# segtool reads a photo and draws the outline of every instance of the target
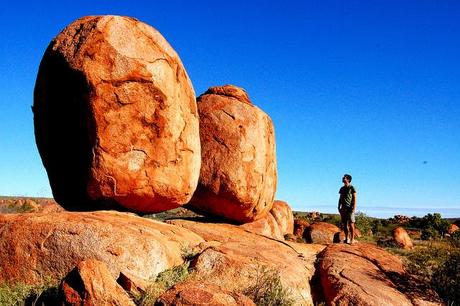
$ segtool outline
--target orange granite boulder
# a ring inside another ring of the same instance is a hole
[[[405,229],[401,227],[398,227],[392,230],[392,236],[397,245],[405,249],[412,249],[413,245],[412,241],[410,237]]]
[[[47,171],[54,197],[58,203],[68,210],[96,210],[102,208],[112,208],[143,213],[158,212],[181,206],[189,201],[197,185],[201,160],[198,116],[194,90],[190,80],[178,55],[157,30],[133,18],[118,16],[89,16],[78,19],[69,25],[51,41],[42,59],[35,86],[33,110],[36,142],[44,165]]]
[[[275,141],[274,128],[270,117],[251,102],[246,92],[241,88],[229,85],[218,87],[211,87],[197,99],[200,122],[200,135],[202,150],[202,163],[198,187],[190,203],[196,210],[215,215],[240,223],[246,223],[265,217],[272,207],[277,183]]]

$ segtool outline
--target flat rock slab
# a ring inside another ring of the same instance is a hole
[[[312,305],[313,301],[311,296],[310,281],[315,272],[316,255],[324,247],[312,244],[299,244],[291,242],[287,243],[252,233],[244,230],[235,225],[212,223],[201,223],[185,220],[168,220],[169,223],[185,228],[201,236],[206,242],[200,245],[200,254],[192,264],[197,275],[205,282],[211,282],[228,290],[237,290],[242,291],[253,284],[258,275],[278,270],[282,285],[289,289],[297,305]]]
[[[434,291],[407,274],[400,259],[375,245],[361,242],[353,245],[341,244],[331,244],[319,256],[319,269],[322,287],[326,301],[329,305],[393,305],[397,306],[410,305],[443,305]]]
[[[105,263],[115,279],[123,272],[148,281],[159,273],[173,266],[183,263],[182,253],[184,248],[192,248],[205,240],[188,230],[161,222],[139,217],[132,214],[106,211],[98,212],[83,212],[37,213],[0,215],[0,282],[13,282],[17,281],[31,283],[39,282],[48,276],[60,280],[81,261],[89,259],[96,259]]]

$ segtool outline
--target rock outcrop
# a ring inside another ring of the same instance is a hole
[[[336,226],[332,224],[325,222],[315,222],[308,227],[305,232],[305,237],[308,243],[313,243],[324,244],[328,244],[336,242],[340,242],[340,238],[341,230]]]
[[[458,226],[454,223],[453,223],[449,225],[447,232],[450,236],[451,235],[460,229],[459,226]]]
[[[190,203],[195,209],[241,223],[247,223],[264,217],[270,210],[273,204],[277,181],[275,142],[274,130],[272,122],[268,115],[251,103],[247,94],[243,89],[230,85],[219,87],[212,87],[198,98],[198,108],[200,119],[200,135],[202,150],[202,163],[198,187]]]
[[[294,225],[293,215],[292,211],[290,207],[286,202],[280,201],[275,201],[272,208],[268,214],[264,217],[258,220],[248,223],[241,225],[242,228],[251,232],[259,234],[280,240],[284,240],[284,236],[288,234],[292,234]]]
[[[153,28],[133,18],[114,16],[92,16],[79,19],[69,25],[52,40],[41,61],[34,92],[34,121],[36,142],[52,188],[55,200],[68,210],[93,210],[103,208],[115,208],[145,213],[162,211],[181,206],[189,201],[197,185],[201,160],[198,116],[194,90],[178,55],[161,35]]]
[[[204,241],[201,237],[189,231],[175,226],[125,213],[101,211],[76,213],[69,212],[41,214],[37,213],[0,215],[0,283],[18,281],[36,283],[48,277],[55,279],[61,279],[81,261],[89,259],[96,259],[105,263],[114,278],[118,277],[121,271],[145,280],[155,277],[158,273],[183,262],[182,249],[188,247],[193,247]]]
[[[63,305],[75,306],[86,305],[104,305],[135,306],[134,303],[120,285],[118,285],[105,264],[96,260],[87,260],[79,263],[65,278],[60,287],[64,302]]]
[[[299,238],[303,238],[304,236],[305,229],[307,229],[310,225],[308,221],[302,218],[298,219],[294,219],[294,235]]]
[[[210,223],[201,223],[185,220],[169,220],[168,222],[177,226],[185,228],[201,236],[207,242],[199,245],[200,249],[199,254],[191,264],[199,281],[220,286],[230,291],[235,290],[243,291],[254,283],[257,279],[256,275],[263,275],[275,277],[278,270],[281,282],[285,288],[289,288],[297,305],[309,305],[313,304],[309,282],[314,275],[316,256],[324,247],[312,244],[301,244],[293,242],[281,242],[248,232],[234,225]]]
[[[407,232],[404,228],[400,227],[396,227],[392,232],[392,236],[397,245],[405,249],[412,249],[413,245],[412,241]]]
[[[230,291],[223,289],[217,285],[207,284],[200,282],[193,281],[182,283],[176,285],[160,296],[154,305],[166,306],[173,305],[198,305],[221,306],[225,305],[234,306],[255,306],[254,302],[246,296],[240,293]]]
[[[325,298],[328,305],[393,305],[397,306],[410,305],[443,305],[435,292],[419,281],[406,273],[399,258],[374,245],[361,242],[353,245],[341,244],[330,244],[319,256],[319,271]]]

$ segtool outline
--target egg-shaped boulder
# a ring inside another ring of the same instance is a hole
[[[181,206],[189,201],[197,185],[201,162],[198,115],[194,90],[179,56],[156,29],[133,18],[118,16],[89,16],[77,20],[69,25],[51,41],[42,59],[35,86],[33,110],[36,142],[44,165],[47,171],[54,197],[67,210],[92,210],[100,208],[117,208],[144,213],[157,212]]]
[[[269,212],[273,205],[277,182],[275,139],[273,123],[268,115],[252,103],[244,89],[231,85],[224,85],[210,88],[197,99],[200,124],[200,134],[202,154],[202,164],[198,186],[190,205],[199,211],[219,216],[240,223],[250,222],[262,218]]]

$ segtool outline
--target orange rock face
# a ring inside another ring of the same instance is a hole
[[[173,305],[181,306],[190,305],[198,305],[221,306],[225,305],[234,306],[256,306],[252,300],[240,293],[228,291],[212,284],[207,284],[200,282],[194,282],[192,281],[178,284],[160,296],[154,305],[162,305],[166,306]]]
[[[328,305],[392,305],[397,306],[408,305],[443,305],[435,292],[420,281],[407,275],[399,258],[371,244],[360,242],[354,245],[340,244],[331,244],[319,255],[319,271],[324,294]]]
[[[89,259],[98,259],[107,265],[114,279],[122,272],[146,280],[171,267],[183,263],[181,253],[183,247],[194,247],[205,240],[189,231],[160,222],[124,213],[102,211],[96,212],[75,213],[70,212],[52,213],[37,213],[0,215],[0,283],[17,281],[35,283],[46,277],[61,279],[81,261]]]
[[[96,305],[120,305],[135,306],[134,303],[120,285],[118,285],[112,276],[107,267],[104,263],[96,260],[87,260],[79,263],[76,268],[69,273],[61,284],[61,290],[64,301],[63,305],[87,306]]]
[[[310,281],[314,275],[316,256],[324,247],[320,245],[295,243],[296,242],[283,242],[267,238],[245,231],[238,226],[227,224],[201,223],[185,220],[170,220],[169,223],[185,228],[201,236],[206,242],[199,245],[200,253],[192,263],[196,276],[200,281],[220,286],[230,291],[236,290],[242,292],[257,281],[256,275],[264,274],[263,271],[278,271],[282,285],[289,289],[297,305],[312,305],[313,301],[311,296]]]
[[[79,19],[68,26],[51,42],[41,62],[34,93],[34,119],[36,142],[50,181],[55,199],[65,208],[71,210],[92,210],[104,207],[123,209],[144,213],[161,211],[177,207],[188,202],[197,186],[201,160],[198,116],[193,87],[179,57],[163,37],[153,28],[133,18],[114,16],[92,16]]]
[[[398,228],[393,229],[392,234],[393,238],[399,246],[405,249],[411,249],[413,248],[413,244],[411,239],[405,229],[401,227],[396,227]]]
[[[291,209],[287,203],[282,201],[275,201],[272,208],[269,213],[264,217],[258,220],[248,223],[241,225],[243,229],[259,234],[280,240],[284,240],[284,236],[287,234],[292,234],[294,225],[293,214]]]
[[[277,181],[275,142],[274,130],[272,122],[268,115],[251,103],[247,94],[243,89],[230,85],[219,87],[212,87],[198,98],[198,108],[200,116],[200,134],[202,150],[202,164],[199,182],[197,189],[190,204],[198,210],[223,217],[241,223],[250,222],[261,218],[269,212],[273,204]]]
[[[456,224],[450,224],[448,230],[448,234],[450,234],[450,235],[454,233],[460,229]]]
[[[311,225],[304,219],[295,219],[294,222],[294,235],[300,238],[303,238],[305,229],[309,227]]]
[[[328,244],[336,242],[340,242],[340,234],[341,230],[336,226],[332,224],[325,222],[317,222],[310,225],[307,229],[305,233],[306,240],[311,243]]]

